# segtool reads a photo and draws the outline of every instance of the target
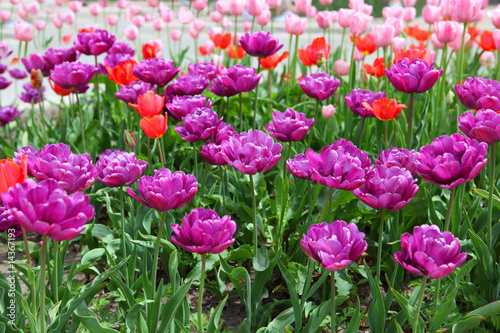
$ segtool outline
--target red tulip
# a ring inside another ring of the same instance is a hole
[[[371,112],[380,120],[391,120],[395,118],[399,114],[402,109],[408,107],[403,104],[398,104],[395,99],[381,98],[374,101],[371,106],[366,102],[361,103],[365,108]]]
[[[23,154],[20,161],[20,166],[16,163],[10,158],[0,160],[0,195],[5,192],[7,192],[9,188],[17,184],[25,181],[27,177],[27,156]]]
[[[138,103],[134,104],[128,103],[143,117],[153,117],[159,115],[163,109],[165,105],[165,96],[156,95],[153,91],[148,91],[138,97]]]
[[[152,117],[143,117],[140,122],[140,125],[147,137],[154,139],[157,139],[161,137],[165,134],[167,127],[167,118],[162,115],[157,115]]]
[[[137,81],[137,77],[132,74],[132,72],[137,63],[135,60],[132,59],[125,62],[119,63],[116,67],[112,68],[106,65],[105,67],[109,75],[110,80],[116,83],[120,86],[125,85],[129,85],[133,81]]]

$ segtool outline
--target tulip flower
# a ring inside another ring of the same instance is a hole
[[[154,139],[158,139],[162,137],[165,133],[167,129],[167,120],[168,120],[165,116],[161,115],[157,115],[150,117],[143,117],[140,121],[140,127],[148,137]]]
[[[128,153],[124,151],[107,149],[105,152],[100,155],[95,167],[98,171],[96,179],[102,183],[109,187],[120,187],[126,185],[132,185],[142,175],[148,163],[137,159],[134,153]]]
[[[382,98],[378,98],[380,99],[373,101],[371,105],[367,102],[363,102],[362,105],[368,110],[374,114],[377,119],[385,121],[394,119],[401,111],[402,109],[408,107],[403,104],[398,104],[395,99]]]
[[[138,103],[138,97],[144,94],[148,91],[156,91],[156,85],[153,86],[149,83],[139,81],[137,82],[133,81],[128,85],[122,85],[119,92],[115,93],[115,97],[127,103],[136,104]]]
[[[455,90],[459,99],[465,107],[476,110],[483,109],[490,109],[494,111],[500,111],[500,82],[494,80],[478,77],[474,78],[470,77],[460,86],[458,83],[455,87]]]
[[[192,142],[196,142],[202,140],[208,139],[211,135],[217,128],[222,119],[219,120],[217,113],[209,108],[204,107],[198,108],[192,111],[182,118],[183,127],[179,125],[175,127],[175,131],[182,136],[185,141]]]
[[[239,41],[242,47],[249,55],[260,58],[264,58],[273,55],[283,47],[283,44],[279,45],[279,40],[271,35],[270,32],[266,33],[259,31],[251,34],[245,34]]]
[[[385,74],[385,62],[384,58],[380,57],[382,58],[376,58],[373,64],[374,65],[368,64],[363,64],[362,66],[362,70],[363,70],[368,74],[374,76],[378,78],[383,77]]]
[[[377,47],[374,43],[374,38],[373,38],[371,33],[368,33],[363,36],[358,36],[355,41],[355,46],[359,52],[360,52],[365,55],[369,55],[373,53],[377,50]],[[351,41],[354,41],[354,36],[350,36]]]
[[[129,103],[142,117],[153,117],[159,115],[163,109],[165,102],[165,96],[156,95],[153,91],[146,91],[143,95],[138,96],[138,100],[137,104],[133,104]]]
[[[299,84],[302,89],[306,95],[312,98],[319,100],[324,100],[328,98],[335,93],[341,82],[333,76],[323,73],[317,73],[315,74],[307,75],[299,80]]]
[[[492,31],[485,30],[479,35],[479,39],[475,39],[479,47],[484,51],[495,51],[497,50],[495,44],[495,43]]]
[[[419,59],[423,60],[429,64],[433,62],[435,56],[435,52],[434,55],[429,49],[425,48],[424,50],[414,49],[405,50],[401,49],[395,49],[395,53],[393,63],[395,64],[401,60],[408,58],[408,61],[411,62],[415,59]]]
[[[375,158],[375,163],[378,165],[383,165],[389,168],[395,166],[408,170],[412,176],[416,176],[416,169],[415,162],[417,155],[414,149],[410,151],[403,148],[393,148],[388,149],[381,152],[378,158],[379,159]]]
[[[107,51],[111,48],[115,41],[116,37],[105,30],[96,29],[94,33],[79,33],[75,42],[75,49],[80,52],[87,55],[92,55],[97,56]]]
[[[29,42],[33,39],[33,32],[30,24],[26,22],[22,21],[16,21],[15,25],[14,26],[14,38],[20,41]]]
[[[409,26],[405,31],[407,35],[414,38],[421,43],[425,43],[427,40],[429,36],[429,32],[428,30],[420,29],[419,25],[417,24],[413,26]]]
[[[150,59],[144,60],[138,63],[133,70],[132,74],[142,81],[147,82],[152,84],[156,84],[162,87],[168,84],[172,80],[173,80],[180,70],[180,67],[175,67],[173,61],[167,61],[162,58],[152,58]]]
[[[50,76],[51,80],[55,82],[59,86],[65,89],[76,88],[82,87],[88,84],[95,74],[96,74],[97,70],[93,65],[85,64],[78,62],[64,62],[61,64],[55,66],[53,70],[50,70]]]
[[[308,158],[303,154],[298,154],[292,159],[288,159],[286,162],[286,167],[294,177],[301,179],[315,180],[312,177],[312,170]]]
[[[331,48],[329,42],[328,44],[323,36],[319,38],[315,38],[310,45],[308,45],[306,49],[298,49],[298,56],[301,62],[306,66],[321,65],[329,59],[330,53]]]
[[[0,197],[12,187],[19,183],[26,181],[28,169],[27,162],[27,155],[21,155],[20,163],[18,164],[16,163],[10,158],[0,160]]]
[[[116,67],[112,68],[106,65],[105,67],[109,75],[109,79],[114,82],[120,86],[124,85],[128,85],[132,82],[137,81],[137,77],[135,77],[132,73],[133,68],[138,64],[135,60],[131,59],[131,60],[118,64]]]
[[[143,59],[145,59],[156,58],[160,56],[161,46],[159,43],[153,42],[149,42],[151,43],[146,43],[142,45],[142,49]]]
[[[349,63],[342,60],[336,60],[334,64],[334,74],[338,76],[347,76],[349,73],[350,69],[350,65]]]
[[[221,33],[215,34],[213,34],[207,33],[214,44],[218,49],[226,49],[231,43],[232,36],[231,33],[227,32],[223,34]]]
[[[273,137],[282,142],[299,141],[303,139],[311,127],[314,123],[314,118],[307,119],[305,113],[299,113],[289,107],[284,113],[277,111],[273,112],[272,117],[272,123],[266,124],[265,128]]]
[[[218,73],[218,69],[216,65],[214,63],[210,62],[200,62],[196,63],[190,63],[188,66],[188,71],[190,75],[199,75],[209,80],[210,81],[214,79]]]
[[[235,59],[236,53],[237,52],[237,59],[239,60],[243,58],[246,54],[245,50],[242,48],[241,47],[237,48],[237,51],[236,50],[236,46],[232,44],[226,48],[226,53],[231,59]]]

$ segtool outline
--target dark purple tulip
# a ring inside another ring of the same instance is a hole
[[[105,30],[98,29],[91,33],[79,33],[74,43],[74,46],[76,50],[84,54],[97,56],[108,51],[113,45],[116,39],[116,37]]]
[[[232,126],[227,124],[222,121],[220,121],[216,129],[212,134],[210,140],[219,145],[224,141],[229,139],[229,137],[236,135],[236,132]]]
[[[40,97],[39,90],[35,89],[30,82],[28,82],[23,85],[24,90],[21,94],[19,98],[23,101],[27,103],[31,103],[36,104],[40,102]],[[42,87],[42,92],[41,96],[43,100],[44,96],[43,92],[45,91],[45,87]]]
[[[363,102],[367,102],[371,106],[374,101],[380,98],[385,98],[386,96],[385,92],[373,92],[370,90],[364,90],[360,89],[355,89],[349,94],[345,95],[345,101],[350,110],[355,114],[359,115],[363,117],[376,117],[372,112],[368,110],[363,106]]]
[[[468,77],[461,87],[458,83],[455,87],[456,93],[463,105],[469,109],[479,110],[482,109],[490,109],[494,111],[500,111],[500,82],[491,79],[487,79],[480,77],[474,77],[476,78]]]
[[[299,84],[302,89],[306,95],[312,98],[319,100],[324,100],[328,98],[335,93],[340,84],[340,81],[336,79],[333,75],[329,75],[325,73],[314,73],[316,74],[307,75],[300,79],[299,80]]]
[[[355,189],[353,192],[362,202],[374,209],[386,209],[390,211],[394,211],[399,210],[406,206],[414,198],[420,188],[415,184],[417,181],[408,170],[395,166],[391,167],[387,167],[383,165],[376,165],[367,173],[365,181],[362,187]]]
[[[171,101],[174,96],[183,96],[188,95],[192,96],[195,95],[199,95],[203,93],[210,83],[208,79],[203,76],[199,75],[187,75],[185,76],[180,76],[166,87],[165,92],[166,100]]]
[[[94,167],[91,156],[87,153],[81,154],[75,154],[71,152],[70,147],[62,143],[50,144],[39,150],[39,151],[32,163],[28,158],[28,166],[32,175],[39,181],[50,179],[56,180],[61,187],[69,193],[80,191],[84,191],[92,186],[99,171]]]
[[[239,93],[231,87],[226,85],[225,84],[222,79],[222,75],[218,74],[213,80],[213,81],[210,85],[209,91],[218,96],[223,97],[230,97],[235,95]]]
[[[132,185],[142,174],[147,166],[147,162],[137,159],[134,153],[128,153],[124,151],[107,149],[105,152],[100,155],[95,167],[98,171],[97,180],[109,187],[119,187],[125,185]]]
[[[53,81],[63,89],[78,88],[87,85],[94,76],[96,74],[97,70],[93,65],[80,63],[80,62],[66,62],[55,66],[51,72],[50,79]]]
[[[345,268],[358,258],[367,248],[367,244],[365,240],[365,234],[359,231],[358,227],[353,223],[348,224],[344,221],[335,221],[330,224],[325,222],[311,225],[306,234],[304,234],[300,242],[301,247],[306,254],[313,260],[321,264],[325,270],[334,271],[341,270]]]
[[[401,244],[402,252],[397,252],[394,256],[395,261],[401,265],[407,270],[413,273],[420,275],[428,276],[432,278],[441,278],[447,276],[456,268],[466,261],[467,254],[461,251],[460,241],[449,232],[441,232],[439,228],[435,225],[421,225],[414,228],[413,235],[408,233],[404,233],[401,238]]]
[[[7,65],[6,65],[2,63],[0,63],[0,75],[4,73],[7,69]]]
[[[258,172],[265,172],[274,166],[280,160],[282,147],[280,143],[275,143],[271,136],[261,131],[251,129],[247,132],[243,132],[239,134],[229,137],[229,139],[221,143],[222,149],[222,156],[230,166],[245,174],[254,175]]]
[[[217,113],[209,108],[199,108],[188,114],[184,117],[182,119],[183,126],[179,125],[175,126],[175,130],[178,134],[182,136],[185,141],[194,142],[202,140],[208,139],[210,136],[216,129],[220,121],[218,117]]]
[[[433,66],[433,62],[430,64],[421,59],[415,58],[410,62],[408,58],[399,61],[389,69],[385,69],[385,74],[389,80],[397,90],[407,93],[422,93],[427,91],[432,88],[443,72],[443,70],[436,70]]]
[[[235,240],[233,236],[236,230],[236,224],[229,215],[223,216],[221,219],[216,212],[212,210],[203,208],[196,208],[182,219],[182,227],[177,224],[172,224],[172,230],[174,234],[170,237],[173,243],[187,251],[201,254],[205,254],[209,253],[216,254],[220,253],[229,247]]]
[[[63,63],[64,62],[72,62],[76,61],[79,57],[74,47],[68,48],[50,48],[45,52],[43,56],[44,60],[48,63],[50,69],[54,69],[55,66]]]
[[[5,77],[1,76],[0,77],[0,90],[6,89],[12,82],[13,81],[11,81]]]
[[[200,152],[202,156],[206,161],[208,163],[212,165],[227,165],[228,163],[223,159],[221,154],[222,150],[221,146],[213,142],[206,142],[204,146],[200,146]]]
[[[29,56],[29,58],[22,58],[21,60],[25,67],[27,72],[31,73],[33,69],[37,69],[41,71],[45,77],[49,76],[51,67],[49,63],[44,59],[43,55],[36,53],[34,53]]]
[[[312,149],[307,149],[306,154],[311,166],[313,178],[319,183],[328,187],[351,191],[359,187],[364,183],[366,175],[370,169],[371,163],[367,153],[364,153],[360,150],[351,142],[344,139],[340,139],[333,144],[324,148],[320,154],[315,153]]]
[[[273,137],[282,142],[299,141],[303,139],[312,125],[314,124],[314,118],[307,119],[305,114],[296,112],[294,109],[289,108],[283,113],[279,111],[274,111],[272,115],[272,123],[266,124],[265,128]]]
[[[375,163],[378,165],[384,165],[389,168],[393,166],[397,166],[403,168],[407,170],[415,177],[416,171],[415,161],[418,154],[413,150],[409,151],[409,150],[402,148],[393,148],[388,149],[381,152],[379,158],[375,158]]]
[[[492,110],[480,110],[475,114],[470,111],[463,114],[458,118],[459,128],[467,137],[474,139],[480,142],[484,142],[490,145],[500,142],[500,114],[498,114]]]
[[[0,107],[0,127],[4,126],[8,123],[14,121],[21,113],[21,112],[17,110],[15,106],[3,106],[5,107]]]
[[[164,168],[159,170],[154,170],[154,177],[148,176],[143,176],[139,181],[139,192],[144,200],[137,196],[131,188],[127,188],[127,193],[136,200],[145,206],[161,212],[183,207],[193,198],[197,191],[198,184],[194,175],[189,174],[187,175],[181,171],[177,171],[172,174],[169,169]]]
[[[18,184],[2,195],[2,198],[13,214],[26,231],[33,232],[50,237],[53,241],[62,241],[71,239],[76,237],[85,229],[83,225],[95,216],[94,206],[90,204],[90,200],[88,196],[80,192],[69,194],[59,186],[55,180],[50,179],[37,183],[31,179],[27,179],[25,182]]]
[[[28,75],[26,72],[18,68],[14,68],[14,69],[9,70],[9,73],[12,78],[17,79],[23,79],[27,77]]]
[[[113,68],[120,64],[121,63],[129,61],[132,57],[128,54],[108,54],[104,59],[104,64],[105,65],[98,64],[104,67],[105,74],[109,74],[104,66],[104,65],[112,68]]]
[[[118,41],[113,44],[113,46],[108,50],[108,54],[114,55],[123,54],[127,54],[131,56],[132,58],[135,54],[135,49],[131,47],[128,43],[122,41]]]
[[[241,46],[248,54],[252,56],[261,58],[265,58],[274,54],[282,48],[283,44],[279,45],[279,40],[272,36],[270,32],[266,33],[262,31],[258,31],[248,35],[248,33],[241,37],[239,41]]]
[[[291,174],[300,179],[306,179],[315,180],[312,176],[312,170],[308,159],[305,154],[298,154],[292,159],[288,159],[286,162],[286,167],[290,172]]]
[[[153,86],[149,83],[144,82],[140,81],[132,81],[128,86],[123,84],[120,88],[120,92],[115,93],[115,97],[123,101],[128,104],[128,103],[133,104],[137,104],[138,97],[148,91],[155,91],[157,87],[156,85]]]
[[[458,133],[455,133],[450,136],[443,135],[437,138],[429,145],[421,147],[416,160],[416,166],[417,174],[425,180],[442,187],[453,188],[469,181],[476,177],[487,162],[486,156],[488,144],[467,138]]]
[[[199,62],[195,64],[191,63],[190,63],[188,67],[188,71],[190,75],[200,75],[211,81],[216,77],[218,73],[218,69],[216,65],[214,63],[210,62]]]
[[[15,237],[16,237],[22,234],[21,226],[15,217],[10,210],[1,199],[0,201],[0,233],[6,232],[13,233]]]
[[[248,92],[254,89],[258,84],[262,74],[256,75],[256,69],[247,67],[242,65],[234,65],[227,70],[221,77],[222,82],[229,88],[234,91],[241,92]]]
[[[205,107],[209,108],[212,106],[212,102],[203,95],[197,95],[191,96],[174,96],[172,102],[166,103],[166,107],[170,114],[178,121],[180,120],[188,114],[192,112],[196,109]]]
[[[173,80],[180,70],[180,67],[175,67],[173,61],[166,61],[162,58],[149,58],[151,59],[144,60],[138,63],[133,70],[132,74],[136,76],[140,80],[163,87]]]

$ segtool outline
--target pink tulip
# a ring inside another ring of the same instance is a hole
[[[20,41],[30,42],[33,38],[33,31],[30,24],[26,22],[20,20],[15,22],[14,29],[14,38]]]
[[[332,23],[332,19],[331,15],[329,11],[321,11],[317,13],[316,17],[316,21],[318,25],[318,27],[322,29],[329,29]]]
[[[11,16],[11,15],[10,11],[6,10],[2,10],[4,11],[0,11],[0,20],[5,21],[9,21],[9,20]]]
[[[6,57],[8,52],[9,52],[9,48],[8,45],[2,42],[0,42],[0,59],[4,58]],[[10,53],[9,54],[10,56]]]
[[[264,9],[265,5],[265,0],[246,0],[246,9],[249,15],[256,17],[260,15]]]
[[[158,7],[159,3],[159,1],[157,0],[147,0],[147,2],[148,6],[154,8]]]
[[[68,5],[69,9],[76,13],[80,11],[83,5],[84,4],[80,1],[70,1]]]
[[[351,20],[352,16],[357,12],[355,10],[349,9],[340,8],[338,11],[338,21],[339,25],[343,28],[348,28],[350,25]]]
[[[350,30],[350,32],[356,36],[359,36],[364,33],[368,26],[371,22],[373,18],[372,17],[361,12],[357,12],[352,16],[351,21],[349,26]]]
[[[39,3],[43,3],[47,1],[46,0],[35,0]]]
[[[229,5],[228,10],[230,15],[235,16],[240,16],[242,15],[245,8],[245,2],[242,0],[229,0]]]
[[[107,8],[109,5],[107,1],[105,0],[98,0],[98,3],[101,8]]]
[[[264,26],[268,24],[271,18],[271,12],[269,9],[265,9],[256,19],[257,24],[261,25],[259,26]]]
[[[217,0],[215,3],[215,5],[216,11],[223,15],[227,14],[229,11],[229,3],[226,1],[221,0]]]
[[[401,49],[405,49],[406,41],[406,39],[402,37],[394,37],[393,40],[392,44],[393,50]]]
[[[453,17],[457,22],[466,23],[470,23],[478,20],[480,14],[482,1],[480,0],[450,0],[451,11]]]
[[[229,19],[228,16],[223,16],[222,18],[222,22],[221,24],[224,30],[225,29],[231,29],[229,28],[233,27],[232,20]]]
[[[180,39],[181,38],[181,34],[182,34],[181,30],[180,30],[175,29],[170,31],[170,36],[172,40],[176,41]]]
[[[201,11],[205,9],[207,5],[207,0],[196,0],[191,4],[193,4],[193,8],[197,11]]]
[[[132,16],[139,15],[141,13],[142,9],[142,7],[138,5],[131,5],[130,7],[130,11],[132,15]]]
[[[58,29],[62,28],[63,22],[59,16],[55,16],[52,21],[54,26]]]
[[[365,4],[364,0],[349,0],[348,5],[349,8],[355,10],[355,11],[359,11],[359,9],[358,9],[361,5]]]
[[[164,22],[167,23],[171,22],[173,20],[174,14],[169,8],[165,8],[161,10],[161,17]]]
[[[276,9],[280,7],[281,6],[282,0],[267,0],[267,3],[270,9]]]
[[[485,14],[485,11],[484,10],[480,10],[475,20],[476,22],[480,22],[483,18]]]
[[[20,0],[11,0],[9,1],[12,5],[16,5],[20,3]]]
[[[163,22],[161,18],[157,18],[153,20],[152,23],[154,30],[159,31],[161,31],[163,28]]]
[[[318,11],[317,11],[316,7],[312,6],[310,6],[306,13],[306,17],[310,18],[314,18],[316,15]]]
[[[199,19],[195,19],[193,22],[193,27],[199,32],[200,32],[204,29],[205,25],[205,21]]]
[[[302,18],[294,14],[290,13],[285,16],[285,29],[287,33],[294,35],[300,35],[304,33],[306,28],[307,20],[306,18]]]
[[[208,54],[213,53],[215,46],[215,45],[211,40],[207,40],[205,44],[205,47]]]
[[[333,0],[319,0],[319,2],[321,5],[326,7],[327,6],[328,6],[333,3]]]
[[[386,20],[390,17],[401,19],[403,18],[403,8],[401,7],[384,7],[382,12],[384,20]]]
[[[403,9],[403,21],[407,22],[411,22],[415,19],[416,15],[416,9],[413,7],[407,7]]]
[[[135,26],[131,26],[129,27],[124,29],[124,34],[127,39],[131,41],[133,41],[137,39],[138,35],[138,28]]]
[[[450,43],[456,40],[459,32],[462,30],[457,22],[453,21],[439,21],[434,23],[434,28],[436,37],[438,41],[442,44]]]
[[[373,11],[373,6],[367,4],[363,4],[358,7],[358,11],[368,15],[372,15]]]
[[[37,31],[41,31],[44,30],[46,24],[45,20],[35,20],[34,22],[34,26]]]
[[[385,19],[385,24],[387,24],[391,25],[394,29],[394,37],[398,36],[401,32],[403,28],[403,20],[392,17],[391,17],[386,20]]]
[[[330,16],[332,23],[334,22],[338,22],[338,12],[336,11],[330,11]]]
[[[149,12],[145,14],[144,17],[144,18],[146,22],[150,22],[152,19],[152,14]]]
[[[221,14],[217,11],[213,11],[209,13],[210,17],[213,22],[220,22],[222,19],[222,14]]]
[[[403,6],[406,7],[411,7],[415,6],[416,2],[416,0],[403,0]]]
[[[437,34],[431,34],[430,39],[430,40],[436,49],[443,49],[443,48],[445,44],[441,43],[436,35]]]
[[[336,111],[334,106],[330,104],[331,105],[328,105],[322,106],[322,113],[323,117],[329,119],[333,117]]]
[[[249,21],[245,21],[244,24],[243,28],[245,32],[246,32],[250,31],[252,27],[252,23]]]
[[[189,27],[188,31],[190,35],[193,39],[196,39],[198,37],[199,33],[199,32],[194,26],[190,26],[192,27]]]
[[[107,15],[107,21],[108,25],[113,26],[115,26],[116,25],[118,20],[118,16],[116,15],[109,14],[111,15]]]
[[[440,4],[441,8],[441,12],[442,16],[446,18],[450,18],[453,16],[452,11],[451,4],[451,0],[441,0]]]
[[[493,52],[485,51],[487,52],[483,52],[479,59],[480,64],[486,67],[493,67],[495,64],[495,57]]]
[[[489,4],[489,0],[482,0],[481,9],[485,9],[488,5]]]
[[[117,0],[117,7],[120,9],[125,9],[130,5],[130,1],[126,0]]]
[[[387,24],[383,24],[381,25],[375,26],[371,28],[371,35],[373,39],[373,41],[376,47],[387,47],[391,45],[393,41],[394,35],[394,27],[391,25]]]
[[[178,16],[178,18],[179,22],[183,24],[187,24],[191,22],[193,19],[193,14],[187,7],[183,6],[179,9]]]
[[[440,0],[427,0],[426,3],[426,4],[434,6],[439,6],[440,4]]]
[[[215,26],[211,26],[213,27],[210,27],[208,34],[213,36],[217,34],[221,34],[223,33],[223,29],[221,27]]]
[[[365,55],[356,48],[354,48],[354,53],[353,60],[356,61],[362,61],[364,59]]]
[[[463,32],[463,28],[460,27],[458,30],[456,37],[453,41],[448,44],[448,45],[456,51],[458,52],[459,51],[462,49],[462,42]],[[466,33],[465,37],[465,41],[466,45],[467,43],[471,38],[471,37],[469,33]]]
[[[132,25],[133,23],[136,27],[141,28],[143,26],[144,26],[146,21],[144,16],[140,15],[137,15],[132,18]]]
[[[295,0],[295,12],[301,14],[305,14],[311,5],[312,0]]]
[[[19,17],[24,20],[28,20],[28,13],[24,6],[22,6],[18,8],[18,12],[17,12]]]
[[[493,37],[496,49],[498,50],[496,51],[500,51],[500,31],[499,29],[495,29],[493,32]]]
[[[212,57],[212,61],[218,68],[222,66],[223,64],[223,57],[215,54]]]
[[[439,6],[425,5],[422,10],[422,14],[424,21],[428,24],[432,24],[440,19],[441,13],[441,7]]]
[[[100,12],[101,9],[100,8],[98,4],[96,3],[92,4],[89,7],[90,14],[94,16],[98,16]]]
[[[335,75],[340,76],[345,76],[349,74],[350,68],[350,63],[346,62],[342,60],[336,60],[334,64],[334,71]]]

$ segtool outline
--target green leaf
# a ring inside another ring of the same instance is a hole
[[[137,317],[141,312],[141,311],[147,303],[149,303],[154,302],[151,300],[145,300],[145,301],[135,304],[129,311],[128,309],[127,315],[125,321],[127,328],[128,329],[132,332],[136,332],[136,323]],[[146,328],[139,330],[144,332],[148,328],[144,327]]]
[[[428,202],[428,216],[431,223],[439,226],[442,227],[442,222],[437,215],[433,200],[427,188],[424,187],[425,194]]]
[[[75,315],[82,324],[92,333],[114,333],[119,332],[113,329],[102,327],[99,322],[91,310],[88,309],[87,306],[82,303],[80,303],[75,311]]]
[[[253,262],[253,266],[256,272],[257,271],[262,271],[266,270],[269,266],[270,262],[267,249],[263,247],[259,248],[258,248],[256,257],[254,258]]]
[[[374,280],[370,270],[366,270],[368,266],[365,261],[364,265],[370,286],[371,292],[373,299],[371,304],[368,310],[368,320],[369,326],[371,331],[376,332],[383,332],[384,329],[386,316],[384,302],[379,287]]]
[[[290,272],[281,261],[279,258],[277,260],[279,268],[286,282],[292,304],[295,323],[296,328],[302,328],[302,310],[298,295],[295,286],[298,283]]]
[[[345,333],[358,333],[361,320],[362,316],[360,310],[360,304],[359,297],[357,301],[357,306],[353,316],[352,316],[348,325],[346,328]]]
[[[267,333],[281,333],[285,332],[285,327],[293,323],[294,319],[294,317],[293,308],[290,308],[283,311],[269,324],[264,332]]]
[[[330,313],[331,305],[331,300],[327,300],[321,304],[312,311],[306,326],[299,332],[304,333],[313,333],[317,332],[321,324],[326,317]],[[356,332],[357,333],[357,329]]]
[[[180,287],[178,291],[174,293],[174,294],[167,302],[162,309],[162,315],[161,317],[162,321],[160,326],[157,332],[168,332],[167,327],[169,327],[176,313],[178,308],[182,302],[185,298],[188,291],[192,283],[192,280]]]
[[[218,330],[220,317],[225,304],[228,298],[228,296],[226,296],[220,303],[215,310],[211,315],[208,327],[207,328],[207,333],[217,333]]]
[[[473,316],[467,317],[461,320],[453,326],[452,331],[452,333],[464,333],[474,328],[478,327],[482,320],[486,319],[485,318],[481,316],[477,315],[478,316]]]
[[[97,249],[93,249],[86,253],[85,254],[82,258],[81,261],[82,264],[93,263],[94,263],[101,260],[105,255],[105,250],[102,248],[95,248]]]
[[[489,200],[489,192],[481,189],[473,189],[476,193],[487,200]],[[493,204],[496,208],[500,209],[500,198],[494,194],[493,195]]]

